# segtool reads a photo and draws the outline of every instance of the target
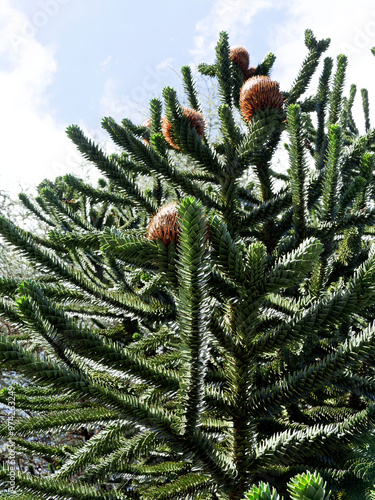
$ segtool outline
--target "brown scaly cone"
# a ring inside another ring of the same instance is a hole
[[[153,216],[148,225],[146,234],[146,238],[153,241],[161,240],[165,245],[169,245],[173,241],[177,244],[179,235],[178,216],[178,206],[177,202],[170,202],[164,206]]]
[[[241,68],[244,73],[248,68],[250,59],[249,54],[246,48],[242,46],[234,46],[230,48],[230,59],[237,65]]]
[[[146,119],[142,125],[142,126],[147,128],[151,128],[151,119],[150,117]],[[149,144],[149,140],[145,139],[142,139],[142,140],[145,144]]]
[[[247,69],[243,72],[243,83],[244,83],[250,78],[254,76],[257,68],[255,67],[251,67]]]
[[[247,80],[240,90],[240,108],[243,116],[246,121],[249,122],[254,114],[260,109],[263,110],[267,108],[277,108],[282,109],[284,100],[279,88],[279,84],[277,82],[273,81],[267,76],[260,75],[258,76],[254,76]]]
[[[150,128],[151,126],[151,119],[150,117],[146,119],[142,125],[143,127]]]
[[[178,203],[174,201],[165,205],[153,216],[148,225],[146,233],[146,238],[152,241],[161,240],[167,247],[173,240],[177,246],[179,236],[179,231],[180,231],[178,222],[179,218],[178,209]],[[210,228],[208,222],[205,220],[206,232],[206,242],[209,238]]]
[[[182,111],[187,120],[189,121],[190,125],[196,129],[197,134],[203,137],[205,132],[205,122],[202,114],[195,110],[191,108],[182,107]],[[166,140],[174,149],[179,150],[180,148],[174,141],[172,135],[172,126],[167,117],[162,118],[162,132]]]

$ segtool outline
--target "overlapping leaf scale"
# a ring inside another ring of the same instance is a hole
[[[337,125],[331,125],[328,132],[328,147],[326,165],[324,172],[324,178],[322,188],[323,195],[322,196],[322,218],[325,220],[332,220],[336,217],[337,203],[341,188],[340,183],[340,167],[339,163],[343,144],[341,127]]]
[[[147,356],[156,351],[158,347],[163,346],[173,347],[177,349],[179,344],[179,337],[176,331],[165,326],[163,326],[158,330],[154,332],[149,332],[139,340],[131,343],[127,348],[128,352],[136,354],[143,356]]]
[[[19,280],[17,279],[4,277],[0,277],[0,292],[3,297],[5,296],[12,297],[17,290],[18,284],[19,284]]]
[[[191,468],[191,464],[187,462],[170,461],[166,461],[156,465],[138,464],[134,464],[122,463],[120,467],[118,467],[118,475],[125,479],[135,479],[141,480],[145,479],[149,482],[151,481],[160,483],[169,481],[177,475],[186,474]]]
[[[305,423],[310,425],[320,423],[344,422],[344,420],[349,418],[358,412],[354,409],[350,408],[329,406],[329,400],[328,404],[324,406],[325,405],[316,406],[309,408],[305,409],[301,409]]]
[[[104,252],[109,252],[117,258],[127,263],[139,266],[144,266],[154,264],[158,256],[158,247],[156,242],[149,240],[144,237],[123,233],[121,230],[114,228],[106,228],[101,234],[100,239],[101,243],[101,247]]]
[[[49,319],[44,316],[38,303],[31,298],[24,296],[17,300],[17,305],[22,319],[30,334],[31,339],[40,347],[42,347],[45,354],[52,360],[60,359],[66,366],[72,369],[79,369],[76,363],[71,349],[66,347],[64,340],[56,331]]]
[[[4,318],[8,321],[14,326],[22,328],[23,324],[22,318],[21,318],[19,310],[15,307],[14,303],[9,300],[0,297],[0,317]]]
[[[74,452],[74,447],[66,445],[61,446],[47,445],[43,443],[38,442],[20,438],[13,437],[13,440],[19,453],[37,456],[46,460],[47,456],[51,462],[58,457],[63,458],[68,457],[70,453]]]
[[[106,426],[110,422],[114,420],[119,421],[120,417],[118,412],[99,405],[94,404],[89,408],[85,408],[74,410],[54,412],[40,416],[35,416],[25,419],[14,421],[14,432],[17,437],[28,437],[31,432],[44,431],[48,430],[62,432],[76,429],[85,424],[93,424]],[[6,436],[10,433],[6,424],[0,425],[0,436]]]
[[[141,319],[146,317],[156,319],[164,316],[169,317],[173,317],[174,313],[174,309],[172,305],[156,297],[149,296],[140,298],[137,294],[130,292],[113,290],[109,290],[104,287],[96,286],[90,281],[90,285],[86,291],[88,294],[93,295],[98,300],[100,300],[102,307],[108,307],[109,311],[116,312],[118,317],[125,316],[132,316]],[[84,285],[86,285],[87,280],[85,280]]]
[[[135,160],[144,164],[148,168],[150,173],[162,178],[175,188],[183,190],[186,194],[195,196],[199,199],[203,201],[206,206],[216,208],[220,208],[218,204],[195,182],[189,179],[171,165],[168,160],[158,155],[154,150],[147,146],[141,141],[137,139],[125,128],[120,126],[111,118],[105,118],[103,121],[103,126],[108,132],[116,144],[126,149],[132,156]]]
[[[331,382],[331,386],[343,392],[348,391],[352,393],[370,400],[375,401],[375,379],[372,377],[358,376],[354,374],[347,375],[349,374],[344,373],[337,377],[332,378]]]
[[[161,367],[157,369],[150,367],[146,359],[141,359],[110,339],[106,339],[92,332],[87,328],[81,327],[67,317],[61,309],[56,308],[54,304],[43,296],[38,288],[31,283],[22,284],[21,291],[30,296],[33,301],[32,305],[28,308],[31,325],[34,317],[36,322],[43,321],[41,325],[35,324],[36,331],[42,333],[45,328],[45,338],[58,348],[60,344],[67,345],[77,353],[95,361],[110,362],[112,369],[123,370],[130,373],[135,377],[147,383],[159,384],[163,382],[173,389],[178,383],[177,373],[169,372]],[[37,315],[37,310],[41,311]]]
[[[88,405],[88,402],[77,401],[75,397],[68,394],[64,395],[38,396],[30,397],[17,393],[16,400],[17,398],[17,408],[22,410],[39,411],[58,411],[68,409],[76,409],[83,408]],[[6,405],[9,400],[9,392],[0,389],[0,403],[4,404]]]
[[[176,96],[176,91],[169,87],[164,89],[163,94],[166,101],[167,111],[167,115],[172,124],[173,130],[173,136],[176,143],[180,146],[182,151],[188,155],[206,174],[217,175],[221,173],[222,169],[222,165],[214,150],[209,147],[196,132],[195,128],[191,126],[189,122],[182,112]]]
[[[15,367],[38,382],[66,388],[78,395],[82,394],[96,398],[114,409],[118,410],[123,418],[127,418],[136,425],[142,424],[155,430],[169,433],[172,423],[177,420],[164,409],[154,407],[144,402],[140,402],[138,397],[125,394],[113,388],[109,389],[95,382],[89,377],[77,371],[68,369],[61,364],[53,362],[46,362],[38,356],[34,356],[11,341],[6,337],[0,335],[0,359],[4,366],[11,368]]]
[[[345,212],[351,209],[359,193],[365,191],[366,179],[358,175],[351,181],[349,185],[343,187],[343,189],[337,203],[337,218],[341,218]]]
[[[231,424],[227,420],[223,419],[216,418],[208,416],[204,416],[206,417],[202,417],[202,427],[206,434],[210,433],[214,433],[222,438],[227,431],[231,428]]]
[[[357,313],[375,302],[375,257],[373,248],[368,259],[359,269],[356,275],[349,283],[348,287],[335,293],[329,297],[312,303],[308,310],[300,313],[291,321],[284,324],[260,338],[255,340],[248,348],[253,352],[263,352],[272,350],[282,346],[291,341],[303,337],[305,331],[321,333],[334,326],[352,313]]]
[[[78,286],[81,287],[82,283],[78,276],[71,270],[68,264],[54,253],[45,249],[40,248],[39,244],[36,244],[34,238],[27,232],[17,227],[0,215],[0,232],[5,239],[23,255],[27,256],[32,262],[50,274],[52,273],[61,278],[71,281]]]
[[[160,486],[154,486],[147,488],[141,488],[140,492],[144,500],[166,500],[174,498],[182,498],[187,499],[199,498],[199,494],[209,493],[215,491],[216,489],[210,478],[201,474],[192,473],[186,474],[180,477],[171,483],[167,483]]]
[[[164,432],[162,428],[157,426],[156,411],[154,409],[154,417],[148,421],[142,418],[138,415],[137,425],[145,425],[153,431],[153,436],[164,438],[168,437],[169,443],[173,448],[183,453],[189,458],[193,455],[205,471],[212,475],[220,484],[227,485],[234,480],[234,471],[230,459],[225,455],[217,450],[213,443],[202,433],[200,429],[196,429],[188,435],[179,437],[176,433],[170,434],[164,426]],[[177,421],[176,420],[174,424],[178,430]],[[146,406],[146,402],[143,404]]]
[[[208,176],[207,179],[211,180],[211,176],[219,175],[221,173],[222,167],[221,163],[214,150],[206,144],[197,133],[194,127],[193,128],[183,114],[181,117],[175,116],[173,122],[174,134],[177,138],[177,142],[181,147],[181,151],[189,156],[193,160],[194,164],[202,170]],[[206,178],[198,176],[201,173],[197,173],[196,180],[203,180]],[[192,173],[190,177],[193,181],[195,178],[195,173]]]
[[[199,99],[195,81],[193,77],[191,68],[188,66],[182,66],[181,71],[183,78],[183,84],[185,92],[188,96],[190,107],[198,111],[201,111],[201,106],[199,102]]]
[[[288,107],[288,132],[291,143],[289,149],[289,159],[290,167],[288,171],[290,182],[290,187],[292,195],[293,217],[293,224],[298,238],[302,238],[305,234],[307,219],[307,181],[308,167],[305,144],[306,134],[304,130],[304,119],[299,105],[294,104]]]
[[[219,410],[226,414],[233,409],[233,395],[228,387],[226,386],[222,388],[217,385],[209,385],[206,377],[207,384],[205,388],[205,398],[206,410],[215,412],[215,410]],[[217,378],[217,374],[215,371],[215,375]],[[222,381],[226,382],[227,380]],[[224,379],[224,373],[223,376]]]
[[[319,62],[319,60],[323,52],[327,50],[331,39],[323,39],[319,41],[316,40],[311,30],[305,30],[305,43],[309,50],[309,53],[303,62],[299,73],[288,94],[288,103],[292,104],[304,93]]]
[[[267,52],[269,53],[266,53],[261,63],[259,63],[256,69],[256,75],[269,75],[273,65],[276,59],[276,55],[271,52]]]
[[[373,457],[368,453],[367,455],[365,450],[361,450],[361,455],[354,458],[348,458],[348,471],[363,482],[367,482],[368,491],[372,486],[375,479],[375,461]],[[362,492],[357,493],[359,499],[359,496]]]
[[[216,305],[218,304],[213,304],[212,312],[210,316],[210,331],[218,346],[225,352],[233,353],[234,348],[235,344],[231,330],[226,322],[223,317],[222,313],[223,311],[222,306]],[[235,297],[234,294],[231,298]]]
[[[370,431],[375,421],[375,407],[371,406],[366,409],[359,412],[340,423],[325,425],[317,425],[310,427],[306,427],[304,430],[294,431],[290,429],[284,432],[273,435],[270,439],[265,440],[259,444],[256,451],[257,459],[259,462],[266,463],[270,465],[274,462],[287,465],[300,460],[306,460],[315,453],[322,454],[322,447],[323,443],[326,454],[329,459],[330,453],[334,453],[335,443],[344,441],[353,442],[356,438],[360,441],[363,441],[361,435]]]
[[[218,90],[222,102],[230,107],[232,106],[232,92],[233,86],[230,56],[229,38],[226,32],[222,31],[219,36],[219,40],[216,46],[216,59],[215,66],[209,72],[204,74],[214,75],[217,76],[218,82]],[[200,69],[203,73],[205,65],[200,65]]]
[[[87,197],[94,202],[102,202],[109,203],[121,208],[125,208],[129,206],[135,204],[128,197],[108,190],[96,189],[90,185],[84,182],[71,174],[67,174],[64,178],[64,182],[69,186],[73,188],[74,190]]]
[[[26,193],[20,193],[18,196],[23,205],[31,212],[36,215],[38,219],[44,222],[48,225],[54,227],[56,226],[56,224],[45,216],[40,210],[40,208],[35,205],[29,198]]]
[[[265,154],[267,141],[270,139],[275,129],[279,128],[281,120],[284,115],[282,111],[277,108],[267,109],[263,110],[258,110],[248,127],[248,131],[244,138],[239,144],[236,149],[236,154],[238,155],[237,172],[240,175],[249,165],[261,162]]]
[[[56,391],[51,387],[44,387],[35,385],[27,386],[25,387],[16,384],[12,386],[12,391],[16,394],[24,395],[27,397],[32,397],[43,396],[56,395]],[[6,394],[9,389],[8,387],[4,387],[1,392]]]
[[[70,126],[67,130],[67,134],[85,158],[93,162],[97,168],[109,178],[114,184],[118,186],[119,190],[125,192],[128,197],[136,204],[141,206],[150,214],[156,210],[156,206],[141,192],[133,180],[126,175],[116,164],[116,163],[107,157],[97,145],[87,138],[86,138],[78,126]]]
[[[276,292],[280,290],[280,288],[287,288],[300,283],[303,278],[310,272],[318,259],[320,254],[323,250],[323,246],[319,240],[314,238],[308,238],[301,243],[296,249],[290,252],[277,261],[271,270],[267,273],[266,284],[267,292]]]
[[[125,265],[108,252],[107,253],[101,252],[103,260],[103,266],[105,269],[105,274],[103,273],[101,277],[102,280],[108,279],[112,286],[125,291],[135,293],[138,288],[134,286],[134,282],[131,281],[132,272],[129,268],[131,267]]]
[[[16,486],[17,490],[23,492],[33,492],[33,498],[45,499],[47,494],[51,494],[57,500],[75,499],[82,500],[91,500],[97,498],[103,500],[130,500],[131,497],[123,493],[118,492],[117,490],[108,492],[98,490],[96,486],[79,485],[75,483],[55,479],[53,474],[47,478],[34,476],[23,473],[18,473],[15,478]],[[9,483],[10,470],[0,466],[0,486],[7,486]]]
[[[128,153],[123,153],[121,154],[115,154],[111,155],[111,159],[115,161],[118,166],[126,173],[128,172],[132,175],[136,174],[135,173],[148,176],[150,175],[150,171],[144,163],[132,161]],[[126,124],[123,125],[126,127]]]
[[[86,251],[79,248],[75,249],[71,249],[69,252],[69,256],[72,262],[73,267],[77,271],[88,281],[94,286],[98,289],[105,287],[104,283],[108,280],[108,270],[99,257],[87,251]],[[98,269],[102,268],[100,271],[101,275],[98,276]],[[106,288],[108,289],[108,285]]]
[[[221,131],[224,138],[227,144],[230,144],[234,151],[237,144],[243,140],[243,134],[240,129],[235,120],[232,110],[228,105],[223,105],[219,107],[219,116],[221,120]]]
[[[337,69],[333,81],[333,86],[332,90],[330,94],[329,103],[329,116],[328,120],[330,124],[336,124],[339,118],[343,100],[342,95],[344,89],[346,69],[348,63],[348,59],[346,55],[340,54],[337,58]]]
[[[290,206],[292,198],[290,192],[280,194],[276,194],[268,201],[260,203],[254,206],[252,206],[248,203],[244,212],[240,220],[240,232],[246,235],[248,230],[253,230],[255,225],[268,220],[273,220],[286,209]]]
[[[207,226],[202,205],[191,198],[182,201],[179,208],[179,221],[180,233],[178,250],[179,254],[177,269],[180,286],[177,304],[179,332],[181,337],[180,353],[182,360],[182,373],[178,395],[184,409],[182,417],[184,421],[185,432],[189,433],[193,429],[200,424],[200,420],[203,410],[204,381],[208,358],[208,339],[209,303],[206,285],[209,279],[209,269],[205,242],[207,231]]]
[[[326,57],[324,60],[323,70],[320,77],[316,97],[317,124],[316,147],[316,154],[317,158],[320,158],[320,155],[325,136],[325,114],[328,101],[329,91],[329,86],[330,78],[333,66],[333,59],[330,57]],[[322,157],[319,161],[323,161]]]
[[[211,296],[215,298],[218,302],[222,303],[226,300],[228,300],[237,296],[237,288],[235,283],[230,279],[219,269],[215,266],[212,266],[210,276],[210,292]]]
[[[161,133],[161,128],[162,108],[162,104],[161,100],[157,98],[154,98],[150,100],[151,122],[151,135],[159,133]]]
[[[256,392],[252,396],[248,411],[254,414],[258,414],[263,411],[267,413],[280,411],[282,405],[296,403],[302,399],[306,398],[313,390],[327,384],[332,376],[336,374],[355,361],[357,355],[362,354],[365,350],[369,350],[374,340],[374,332],[372,331],[367,337],[353,340],[338,348],[335,354],[331,354],[323,359],[313,364],[306,367],[302,370],[296,371],[273,386]],[[348,386],[344,388],[348,391]]]
[[[159,443],[163,443],[163,440],[158,437],[154,432],[144,431],[136,434],[136,435],[125,440],[119,444],[118,448],[106,456],[96,463],[87,465],[87,466],[80,476],[81,480],[87,480],[93,478],[97,479],[107,474],[109,469],[114,466],[118,469],[123,463],[128,464],[132,463],[150,452],[155,451],[155,446]]]
[[[47,250],[43,250],[29,237],[28,233],[18,228],[1,216],[0,217],[0,232],[11,244],[17,248],[32,261],[38,265],[42,266],[42,269],[68,281],[87,293],[101,300],[103,306],[108,306],[115,309],[120,316],[125,312],[138,316],[145,315],[149,317],[159,317],[166,313],[173,314],[172,310],[166,303],[151,297],[146,301],[139,298],[136,294],[124,292],[120,293],[106,289],[103,284],[96,285],[79,273],[73,269],[55,254]]]
[[[217,266],[222,272],[226,276],[236,285],[242,287],[246,277],[246,272],[243,263],[243,256],[236,243],[232,238],[228,230],[226,225],[218,216],[214,216],[209,222],[210,240],[212,244],[212,256]]]
[[[163,278],[161,274],[158,274],[150,278],[150,280],[146,282],[142,288],[133,291],[140,297],[144,297],[145,298],[153,294],[161,295],[161,291],[163,288]]]
[[[233,306],[233,314],[232,325],[241,340],[240,352],[235,353],[241,360],[241,366],[249,362],[247,348],[247,342],[252,338],[261,318],[259,315],[259,309],[261,305],[261,298],[265,292],[265,274],[267,263],[267,252],[265,246],[261,243],[251,243],[243,253],[243,264],[245,271],[245,278],[242,284],[242,288],[238,290],[238,298],[236,302]]]
[[[103,308],[103,301],[99,297],[97,298],[90,294],[79,289],[56,284],[56,285],[45,284],[39,280],[36,284],[38,287],[47,298],[53,299],[58,306],[63,308],[65,312],[70,310],[69,306],[77,306],[74,310],[79,311],[81,307],[82,312],[87,311],[89,314],[90,308],[97,308],[98,314],[100,314],[100,308]],[[112,316],[118,317],[120,315],[112,313]],[[90,307],[86,304],[90,302]],[[106,314],[109,314],[108,309]]]
[[[95,458],[95,461],[101,457],[113,452],[119,445],[122,440],[132,433],[131,428],[126,421],[117,420],[106,425],[106,427],[93,436],[74,453],[70,455],[59,470],[55,472],[54,477],[61,479],[68,478],[82,470],[86,464],[90,464]]]
[[[214,184],[218,185],[220,180],[218,176],[213,175],[202,172],[195,168],[193,172],[186,170],[186,168],[178,168],[176,165],[175,169],[178,173],[183,175],[187,178],[194,181],[200,181],[204,183]],[[210,194],[213,196],[213,193]]]
[[[268,293],[266,297],[264,298],[263,307],[268,308],[275,310],[283,315],[291,317],[302,310],[305,306],[308,299],[305,300],[301,299],[297,299],[285,296],[278,294]]]
[[[336,352],[327,356],[321,360],[309,365],[298,371],[296,371],[287,377],[282,379],[272,387],[265,388],[252,394],[251,402],[249,406],[249,413],[258,414],[262,411],[269,412],[275,412],[279,411],[282,405],[295,403],[307,397],[313,390],[323,386],[327,386],[331,377],[346,368],[355,363],[360,355],[375,355],[375,350],[373,347],[375,336],[375,326],[373,325],[364,332],[349,340],[337,348]],[[342,381],[341,385],[346,393],[349,389]]]
[[[202,468],[203,471],[209,473],[217,482],[219,487],[222,487],[226,489],[230,488],[235,480],[236,472],[231,459],[226,453],[219,451],[211,439],[203,434],[198,427],[190,432],[190,434],[185,437],[183,442],[187,444],[184,450],[188,457],[193,456],[198,462]]]
[[[254,205],[256,206],[261,204],[261,202],[256,195],[251,189],[238,185],[237,188],[237,194],[239,198],[240,201],[246,204],[249,203],[250,205]]]
[[[375,210],[371,209],[345,214],[341,217],[333,222],[323,222],[318,223],[316,228],[310,228],[310,234],[313,236],[317,235],[319,238],[319,235],[331,236],[351,227],[359,227],[369,225],[373,226],[375,223]]]
[[[52,189],[48,188],[43,188],[41,195],[45,202],[46,206],[48,206],[54,217],[58,221],[60,225],[67,227],[73,226],[73,227],[82,229],[87,231],[91,229],[91,225],[86,221],[84,217],[80,216],[79,212],[73,211],[71,207],[67,205],[60,200]]]
[[[100,233],[97,231],[81,232],[67,232],[63,233],[60,231],[54,230],[49,232],[49,238],[53,241],[67,249],[74,250],[78,248],[89,250],[98,250],[100,246],[99,235]]]

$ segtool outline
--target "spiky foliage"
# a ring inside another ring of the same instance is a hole
[[[330,500],[330,492],[326,492],[326,486],[321,476],[317,473],[311,474],[308,472],[301,474],[294,477],[288,484],[288,490],[291,500]],[[283,500],[283,497],[280,497],[274,488],[271,489],[269,485],[265,483],[262,483],[258,486],[253,486],[250,491],[245,494],[245,500]]]
[[[188,123],[191,128],[194,128],[197,134],[202,137],[204,136],[205,128],[205,124],[204,119],[201,113],[192,108],[182,107],[182,115],[185,119],[185,124]],[[174,137],[174,128],[171,122],[168,117],[164,117],[162,121],[162,131],[165,138],[168,143],[175,149],[179,150],[181,146],[176,143],[176,139]],[[173,123],[173,117],[172,120]]]
[[[80,428],[92,431],[84,443],[72,450],[43,449],[43,453],[63,461],[61,468],[45,478],[21,474],[16,479],[17,491],[44,498],[47,493],[57,498],[222,499],[240,500],[255,484],[266,483],[286,496],[289,479],[310,470],[309,483],[319,493],[320,479],[312,473],[317,470],[337,498],[370,498],[375,470],[374,444],[375,270],[373,182],[375,133],[370,128],[360,137],[351,115],[354,91],[346,101],[342,97],[346,59],[340,56],[331,86],[332,61],[326,58],[316,95],[302,97],[330,40],[318,41],[309,29],[306,33],[307,56],[291,89],[282,91],[286,106],[258,106],[249,122],[239,119],[242,70],[232,63],[227,33],[220,34],[215,65],[201,65],[201,72],[217,79],[221,104],[218,110],[222,137],[215,144],[192,127],[173,88],[164,88],[165,111],[176,150],[170,148],[161,128],[162,102],[153,98],[150,106],[151,126],[138,126],[126,119],[120,124],[106,117],[102,125],[123,153],[109,157],[76,126],[68,127],[68,135],[86,159],[94,163],[108,182],[96,189],[68,175],[65,180],[80,195],[68,205],[47,189],[34,206],[52,228],[48,238],[39,238],[0,217],[0,233],[39,268],[42,279],[21,281],[3,278],[1,282],[1,313],[26,333],[27,348],[6,335],[0,339],[1,364],[18,370],[35,379],[33,390],[16,386],[16,394],[23,407],[39,414],[17,422],[14,430],[19,452],[36,454],[41,451],[28,437],[49,430]],[[158,229],[150,239],[150,220],[170,201],[177,208],[178,238],[163,239],[166,231]],[[289,162],[279,174],[274,169],[275,156],[283,131],[287,131]],[[183,67],[184,86],[191,109],[201,109],[192,73]],[[267,76],[275,58],[269,53],[255,72]],[[241,181],[251,172],[254,181],[249,185]],[[95,207],[95,218],[88,218],[90,204]],[[149,183],[141,188],[138,181],[146,176]],[[182,168],[187,157],[193,170]],[[1,476],[5,482],[9,471],[2,469]],[[42,355],[35,356],[35,347],[41,347]],[[6,424],[0,433],[7,436]]]

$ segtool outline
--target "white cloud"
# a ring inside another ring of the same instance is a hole
[[[111,66],[116,65],[118,64],[118,60],[113,58],[113,55],[108,55],[107,58],[100,63],[100,68],[101,66],[102,71],[104,71],[110,68]]]
[[[194,48],[191,52],[196,63],[211,59],[214,52],[214,48],[217,42],[218,33],[224,30],[230,33],[230,40],[232,45],[243,44],[247,36],[249,26],[253,21],[259,12],[272,6],[272,0],[258,0],[254,1],[244,0],[216,0],[208,16],[196,24],[196,31],[199,33],[194,38]]]
[[[173,85],[172,80],[177,79],[172,57],[157,64],[154,68],[147,66],[144,69],[144,74],[138,83],[130,85],[126,88],[123,87],[123,82],[116,78],[110,77],[106,79],[100,102],[100,113],[104,116],[110,116],[119,121],[126,117],[136,123],[142,122],[149,115],[149,100],[156,96],[160,97],[163,87],[167,85]]]
[[[363,0],[359,3],[358,8],[353,8],[353,2],[349,0],[342,0],[339,5],[333,0],[314,0],[314,2],[301,2],[297,0],[284,0],[284,5],[288,12],[287,21],[284,26],[276,26],[269,42],[277,56],[274,75],[282,84],[282,88],[288,88],[297,74],[303,60],[307,54],[307,50],[303,43],[304,37],[304,29],[311,28],[317,39],[326,38],[331,38],[330,47],[323,57],[329,56],[333,58],[335,69],[337,55],[346,54],[348,58],[345,95],[348,95],[349,85],[353,83],[357,85],[356,103],[354,109],[354,116],[361,131],[363,132],[360,89],[364,87],[369,90],[370,98],[370,105],[375,110],[375,95],[373,83],[375,64],[374,56],[370,52],[370,48],[375,46],[375,8],[372,0]],[[317,74],[312,83],[311,89],[316,88]]]
[[[355,117],[359,125],[362,121],[360,98],[360,90],[363,86],[369,90],[370,98],[370,109],[375,109],[375,94],[373,87],[375,60],[369,49],[375,45],[375,7],[372,0],[362,0],[354,7],[352,0],[342,0],[339,5],[335,0],[314,0],[314,2],[303,2],[296,0],[216,0],[208,16],[196,24],[197,35],[194,39],[194,49],[191,51],[196,62],[213,60],[218,33],[222,30],[229,31],[231,44],[246,45],[251,27],[257,24],[257,15],[263,11],[277,8],[283,19],[282,25],[276,16],[270,15],[270,24],[265,31],[269,39],[263,41],[277,57],[273,73],[274,78],[280,82],[282,88],[288,89],[296,76],[307,53],[304,43],[304,32],[307,28],[312,29],[317,39],[331,38],[330,48],[324,56],[329,55],[336,61],[336,56],[341,53],[348,55],[349,61],[346,80],[347,84],[355,83],[357,87]],[[310,88],[315,89],[319,71]],[[348,85],[344,93],[348,94]]]
[[[106,59],[101,62],[100,65],[103,70],[107,68],[111,61],[113,57],[112,55],[108,55]]]
[[[24,14],[11,6],[9,0],[1,0],[0,13],[0,107],[1,111],[0,134],[2,145],[2,154],[0,170],[0,186],[14,195],[20,191],[19,186],[36,185],[46,177],[51,179],[73,169],[72,156],[73,148],[65,133],[65,124],[59,123],[49,105],[47,92],[54,79],[57,67],[53,47],[46,47],[37,42],[32,32],[28,29],[30,22]]]
[[[100,103],[100,114],[103,116],[112,116],[116,121],[120,121],[125,117],[137,123],[144,117],[147,112],[147,108],[146,107],[148,95],[140,85],[138,90],[132,91],[133,95],[129,94],[126,95],[121,92],[121,81],[116,78],[110,77],[106,79]]]
[[[158,71],[165,74],[169,74],[169,72],[170,70],[175,71],[174,59],[172,58],[168,58],[163,61],[157,64],[156,69]]]

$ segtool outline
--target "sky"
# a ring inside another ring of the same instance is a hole
[[[372,0],[341,0],[338,8],[337,0],[318,0],[303,2],[299,0],[142,0],[0,0],[0,189],[9,192],[14,197],[22,190],[32,189],[45,178],[51,179],[72,172],[81,177],[96,176],[95,169],[87,165],[65,135],[66,126],[76,124],[110,152],[112,145],[100,126],[103,116],[110,116],[119,121],[126,117],[140,124],[148,115],[148,100],[160,96],[163,88],[168,85],[180,86],[180,68],[188,63],[194,67],[201,62],[213,63],[215,55],[215,47],[220,31],[228,31],[231,45],[244,45],[250,53],[250,65],[257,65],[268,51],[277,56],[271,77],[280,83],[280,89],[289,89],[307,53],[304,43],[304,31],[311,28],[317,38],[331,38],[330,50],[325,54],[335,59],[341,52],[349,56],[347,82],[358,86],[355,113],[359,127],[363,131],[359,90],[364,86],[369,90],[370,104],[375,102],[375,59],[369,49],[375,45],[375,7]]]

